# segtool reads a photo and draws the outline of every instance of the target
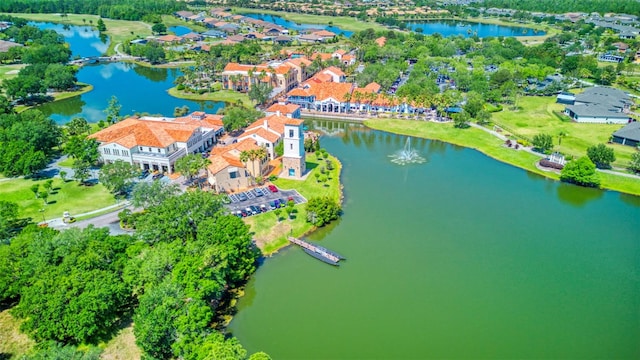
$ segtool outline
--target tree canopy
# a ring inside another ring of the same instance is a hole
[[[595,164],[587,157],[582,157],[578,159],[568,162],[561,171],[561,180],[567,182],[588,187],[599,187],[600,181],[598,174],[596,172]]]
[[[599,144],[587,148],[587,155],[591,161],[595,164],[597,168],[606,169],[611,168],[611,163],[615,161],[616,159],[613,148],[608,147],[603,144]]]

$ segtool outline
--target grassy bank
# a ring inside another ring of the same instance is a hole
[[[564,106],[555,102],[555,97],[530,97],[523,97],[518,100],[518,110],[507,109],[493,114],[493,118],[496,124],[506,127],[510,131],[525,137],[530,138],[537,134],[543,133],[551,135],[554,140],[554,150],[577,157],[584,156],[588,147],[602,143],[607,143],[612,133],[623,127],[625,125],[603,124],[590,124],[573,122],[567,117],[559,114],[563,111]],[[633,147],[616,144],[607,144],[614,149],[616,157],[615,167],[626,167],[631,159],[631,155],[636,151]],[[558,136],[562,131],[567,135],[561,139],[560,145]]]
[[[35,184],[40,185],[40,191],[45,191],[44,186],[45,180],[20,179],[14,179],[2,182],[0,188],[0,199],[17,203],[19,208],[19,216],[23,218],[31,218],[37,222],[42,221],[43,214],[40,210],[45,209],[44,213],[45,219],[60,218],[64,211],[69,211],[72,215],[91,211],[115,204],[116,200],[112,194],[101,184],[90,186],[81,186],[75,181],[64,182],[59,178],[54,178],[53,188],[47,200],[49,204],[45,205],[43,199],[36,199],[34,194],[29,188]]]
[[[301,14],[260,9],[238,8],[233,8],[232,12],[239,14],[245,14],[252,13],[278,16],[296,23],[301,23],[325,25],[333,25],[349,31],[361,31],[370,28],[372,28],[377,31],[390,30],[387,28],[374,22],[363,22],[351,17],[343,16],[327,16],[317,15]]]
[[[111,41],[107,54],[110,55],[114,54],[114,49],[115,44],[126,41],[132,38],[139,37],[143,38],[152,34],[151,29],[151,25],[140,21],[136,21],[116,20],[104,18],[103,20],[108,30],[104,33],[109,36]],[[57,14],[53,14],[5,13],[5,14],[34,21],[50,22],[73,25],[96,25],[99,18],[97,15],[79,14],[68,14],[63,17]]]
[[[241,93],[233,91],[221,90],[209,93],[200,94],[190,93],[183,91],[178,90],[175,86],[167,91],[170,95],[178,98],[190,100],[209,101],[221,101],[231,103],[241,102],[244,106],[252,108],[254,105],[251,101],[246,94]]]
[[[91,91],[94,89],[93,85],[88,84],[84,83],[77,83],[79,90],[75,91],[61,92],[57,92],[52,94],[53,100],[49,101],[51,102],[58,101],[77,96]],[[32,108],[34,106],[18,105],[14,107],[17,112],[21,112],[28,109]]]
[[[300,204],[295,206],[296,213],[292,214],[292,219],[286,219],[286,212],[281,213],[279,221],[273,211],[250,217],[245,219],[246,223],[250,226],[257,244],[266,255],[271,254],[288,244],[286,237],[290,235],[299,237],[313,230],[313,226],[306,222],[306,204]],[[306,167],[311,171],[305,180],[278,179],[273,183],[282,189],[295,189],[308,200],[312,197],[328,196],[339,201],[341,196],[340,174],[341,166],[338,159],[332,156],[329,157],[335,168],[328,172],[328,180],[325,184],[317,182],[314,173],[320,171],[320,167],[325,165],[324,159],[319,160],[314,154],[307,154]]]
[[[444,141],[453,144],[475,149],[495,159],[546,177],[558,180],[560,176],[553,172],[548,172],[538,169],[534,164],[541,158],[527,152],[504,147],[501,140],[482,130],[474,128],[462,129],[454,128],[452,123],[439,124],[430,122],[399,120],[373,119],[365,121],[366,125],[372,128],[399,134]],[[640,180],[604,173],[600,173],[603,188],[614,190],[635,195],[640,195]]]

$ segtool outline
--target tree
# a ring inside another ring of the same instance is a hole
[[[280,222],[280,214],[282,213],[282,209],[280,208],[276,208],[274,211],[274,213],[276,217],[278,222]]]
[[[155,34],[165,34],[167,31],[167,27],[162,23],[157,23],[152,26],[152,32]]]
[[[99,32],[103,32],[107,31],[106,25],[102,19],[103,18],[99,18],[97,22],[97,29]]]
[[[39,184],[35,184],[31,186],[30,189],[34,194],[36,199],[39,197],[40,188]]]
[[[109,101],[108,105],[104,112],[106,115],[106,119],[109,124],[113,124],[119,121],[120,119],[120,112],[122,107],[117,98],[114,94]]]
[[[454,123],[454,127],[462,129],[470,127],[469,126],[469,122],[470,118],[468,113],[464,110],[458,113],[454,113],[452,116]]]
[[[50,194],[51,191],[53,186],[53,179],[47,179],[44,184],[44,189],[45,187],[46,192]]]
[[[190,183],[193,179],[193,177],[199,174],[201,170],[205,169],[210,163],[209,159],[204,158],[199,154],[189,154],[181,158],[176,161],[174,166],[176,171],[180,173],[187,178]]]
[[[600,181],[598,174],[596,172],[595,164],[587,157],[582,157],[578,159],[568,162],[561,171],[560,179],[563,181],[576,184],[581,186],[592,187],[599,187]]]
[[[18,216],[18,204],[4,200],[0,200],[0,247],[2,242],[7,240],[13,233],[13,229],[15,226],[15,221]]]
[[[261,82],[252,85],[248,92],[249,99],[255,101],[259,105],[265,103],[266,100],[268,100],[273,88],[270,84]]]
[[[241,129],[245,127],[256,120],[263,115],[262,112],[252,109],[248,109],[243,107],[237,106],[231,106],[223,110],[224,118],[222,119],[224,127],[227,132],[230,132]]]
[[[558,145],[562,145],[561,144],[563,138],[568,136],[568,133],[566,131],[562,130],[558,132]]]
[[[306,206],[307,216],[307,221],[315,226],[320,227],[325,225],[338,218],[341,211],[340,207],[336,201],[326,196],[324,197],[318,197],[310,198]]]
[[[604,169],[611,169],[611,163],[615,161],[616,159],[613,148],[606,147],[604,144],[599,144],[594,146],[587,148],[587,155],[591,161],[595,164],[597,168]]]
[[[44,87],[50,88],[61,91],[67,90],[75,86],[77,80],[76,75],[76,71],[71,67],[66,65],[60,64],[49,64],[45,72],[44,81]]]
[[[633,171],[634,172],[640,172],[640,151],[636,151],[638,152],[633,153],[631,157],[631,161],[630,161],[628,166],[629,170]]]
[[[88,134],[90,132],[91,128],[87,120],[81,117],[74,117],[70,122],[65,125],[68,134],[72,136]]]
[[[73,163],[72,168],[74,172],[74,173],[73,177],[83,185],[90,176],[90,169],[91,165],[87,162],[80,160],[76,159]]]
[[[85,136],[80,135],[76,135],[69,138],[66,143],[63,152],[68,155],[74,159],[84,162],[90,165],[96,163],[99,157],[98,146],[99,148],[99,143],[94,139],[90,139]]]
[[[38,194],[39,198],[43,199],[44,205],[46,205],[48,204],[48,200],[49,194],[47,191],[42,191]]]
[[[114,193],[117,194],[125,193],[127,189],[129,189],[133,183],[133,181],[139,173],[139,171],[137,167],[127,162],[121,160],[117,160],[112,163],[104,165],[99,172],[99,181],[108,189]]]
[[[274,147],[274,152],[277,158],[283,156],[284,152],[284,143],[285,142],[281,141]]]
[[[167,183],[156,181],[151,182],[140,182],[135,185],[131,194],[132,204],[137,207],[147,208],[160,205],[168,199],[168,198],[173,197],[179,194],[180,190],[177,184]]]
[[[63,170],[62,172],[61,170],[59,174],[61,178],[64,182],[66,182],[66,178],[67,172]]]
[[[544,153],[552,149],[553,147],[553,143],[551,135],[545,134],[535,134],[532,140],[532,144],[535,149],[539,152]]]

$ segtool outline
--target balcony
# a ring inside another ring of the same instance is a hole
[[[132,154],[132,161],[147,162],[170,161],[168,163],[172,163],[176,160],[186,155],[186,149],[181,148],[170,154],[155,153],[149,152],[140,152]]]

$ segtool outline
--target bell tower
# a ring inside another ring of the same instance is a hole
[[[283,175],[286,177],[290,177],[301,178],[306,171],[306,159],[304,147],[304,137],[302,128],[303,120],[289,118],[284,125],[284,136],[283,140],[284,150],[282,164],[283,162]]]

